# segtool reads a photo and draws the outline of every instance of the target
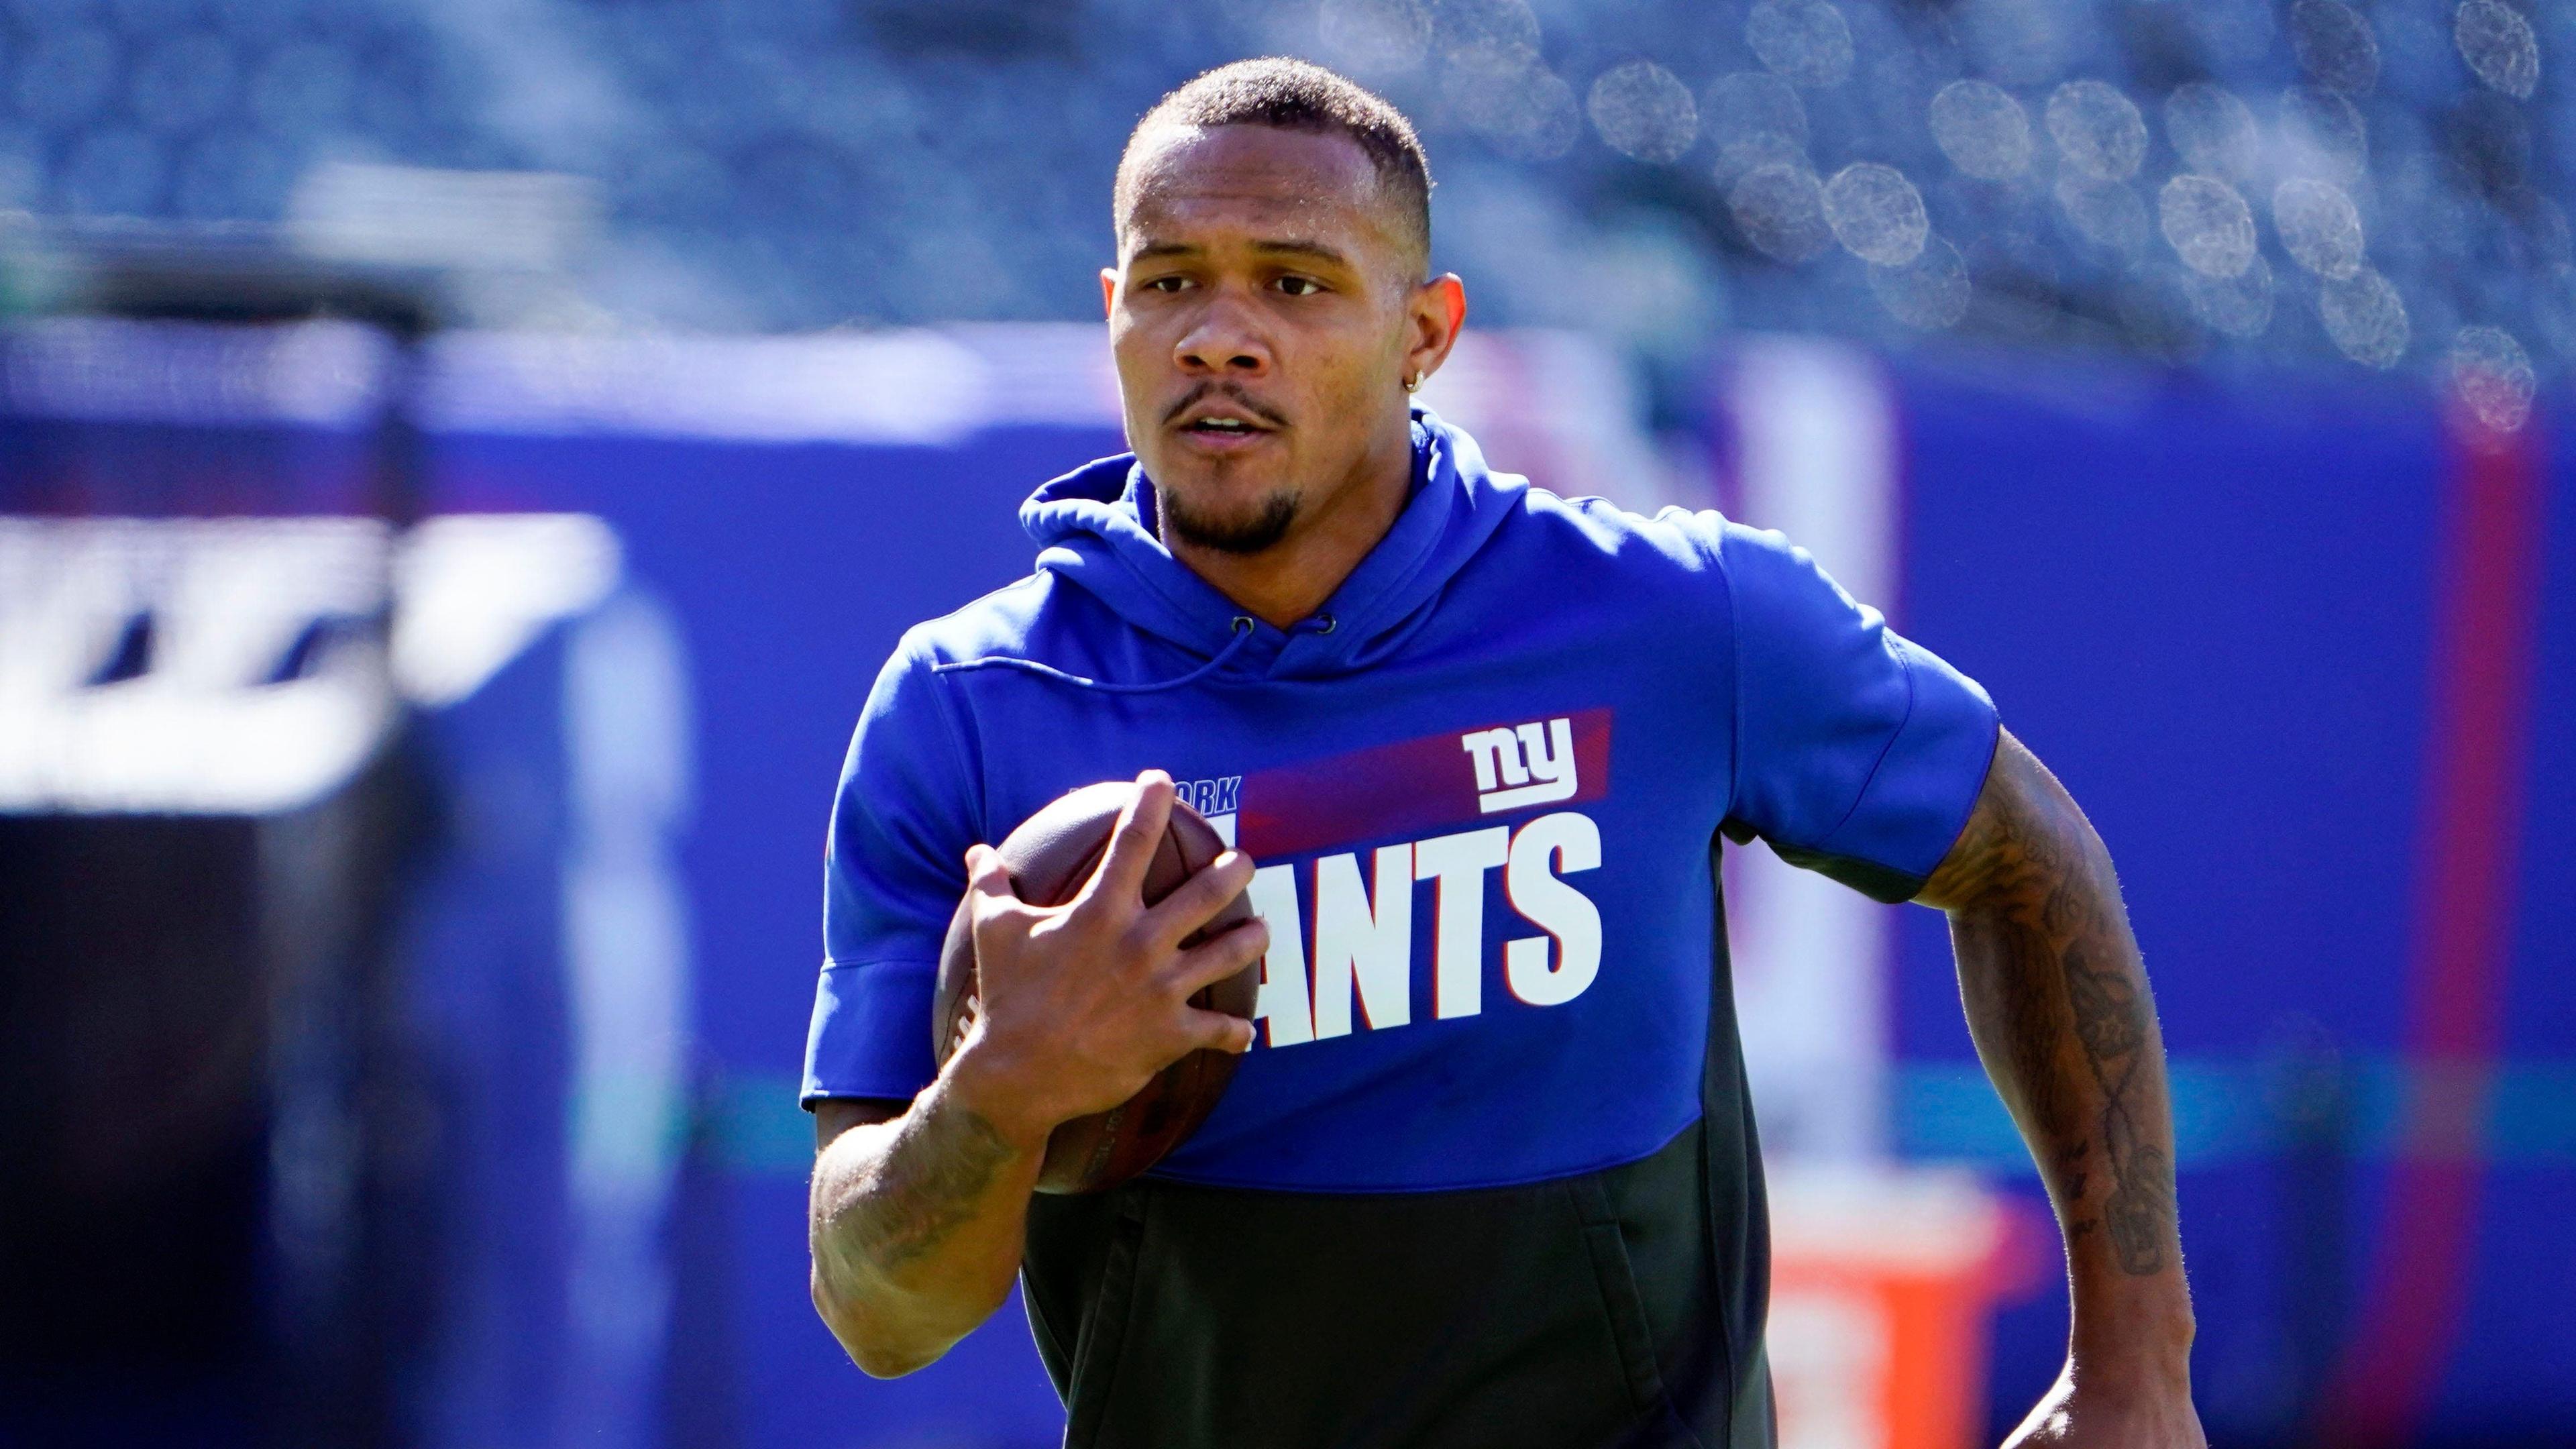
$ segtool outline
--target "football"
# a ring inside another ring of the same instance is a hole
[[[1190,1052],[1164,1069],[1127,1101],[1107,1111],[1066,1121],[1051,1134],[1037,1188],[1054,1194],[1104,1191],[1143,1172],[1184,1141],[1210,1114],[1237,1068],[1234,1055],[1205,1049]],[[1020,899],[1034,905],[1065,905],[1085,887],[1106,851],[1118,817],[1136,787],[1117,780],[1088,786],[1063,795],[1028,818],[996,847]],[[962,902],[947,934],[937,981],[933,1022],[935,1055],[942,1066],[965,1038],[978,1010],[970,902]],[[1158,902],[1221,854],[1226,846],[1210,823],[1177,799],[1143,886],[1146,904]],[[1259,961],[1193,996],[1192,1005],[1252,1018],[1259,981]],[[1249,901],[1240,894],[1183,945],[1193,945],[1250,917]]]

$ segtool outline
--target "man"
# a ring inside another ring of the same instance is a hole
[[[1075,1445],[1327,1446],[1769,1445],[1766,1218],[1711,867],[1721,830],[1870,892],[1948,910],[1969,1023],[2047,1181],[2067,1242],[2075,1320],[2066,1371],[2017,1442],[2164,1449],[2202,1444],[2186,1383],[2192,1319],[2178,1250],[2161,1043],[2108,857],[2070,798],[1997,721],[1984,692],[1852,601],[1786,541],[1702,513],[1645,519],[1488,472],[1472,441],[1407,402],[1450,350],[1466,315],[1460,280],[1428,274],[1428,170],[1410,126],[1385,102],[1311,65],[1257,60],[1200,76],[1149,112],[1128,143],[1114,197],[1118,263],[1102,280],[1133,455],[1049,482],[1022,512],[1043,547],[1035,575],[909,633],[870,697],[844,770],[828,848],[827,947],[803,1093],[819,1119],[811,1233],[816,1306],[862,1369],[891,1376],[928,1364],[1004,1302],[1018,1276]],[[1149,1177],[1097,1197],[1031,1195],[1049,1130],[1120,1101],[1184,1051],[1250,1052],[1211,1120]],[[987,845],[1066,788],[1131,775],[1138,783],[1104,864],[1070,907],[1023,906]],[[1139,890],[1179,778],[1241,846],[1152,909]],[[929,999],[948,916],[972,892],[983,1017],[934,1073]],[[1259,957],[1264,981],[1254,1024],[1186,1005],[1193,991]],[[1179,943],[1247,888],[1261,918],[1186,949]]]

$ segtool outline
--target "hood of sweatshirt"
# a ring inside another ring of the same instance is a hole
[[[1414,476],[1412,495],[1391,528],[1314,615],[1283,630],[1250,617],[1173,555],[1158,536],[1153,489],[1133,453],[1103,459],[1044,484],[1021,509],[1021,523],[1042,547],[1035,566],[1087,592],[1135,628],[1211,662],[1199,674],[1284,679],[1319,679],[1365,670],[1393,655],[1434,609],[1446,585],[1520,503],[1528,483],[1518,476],[1492,474],[1471,437],[1417,407],[1413,412]]]

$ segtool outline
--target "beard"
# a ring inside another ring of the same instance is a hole
[[[1249,513],[1229,518],[1195,513],[1173,490],[1158,488],[1156,499],[1164,525],[1172,537],[1203,548],[1235,555],[1251,555],[1263,552],[1279,543],[1295,522],[1300,502],[1296,494],[1284,490],[1267,494]]]

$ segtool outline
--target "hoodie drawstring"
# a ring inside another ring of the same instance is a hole
[[[1233,638],[1201,667],[1171,679],[1135,684],[1112,683],[1088,678],[1033,660],[1007,656],[992,656],[934,665],[932,673],[960,672],[989,667],[1009,668],[1097,692],[1126,695],[1144,694],[1180,688],[1198,682],[1226,664],[1253,635],[1254,621],[1247,615],[1236,615],[1232,621]]]

